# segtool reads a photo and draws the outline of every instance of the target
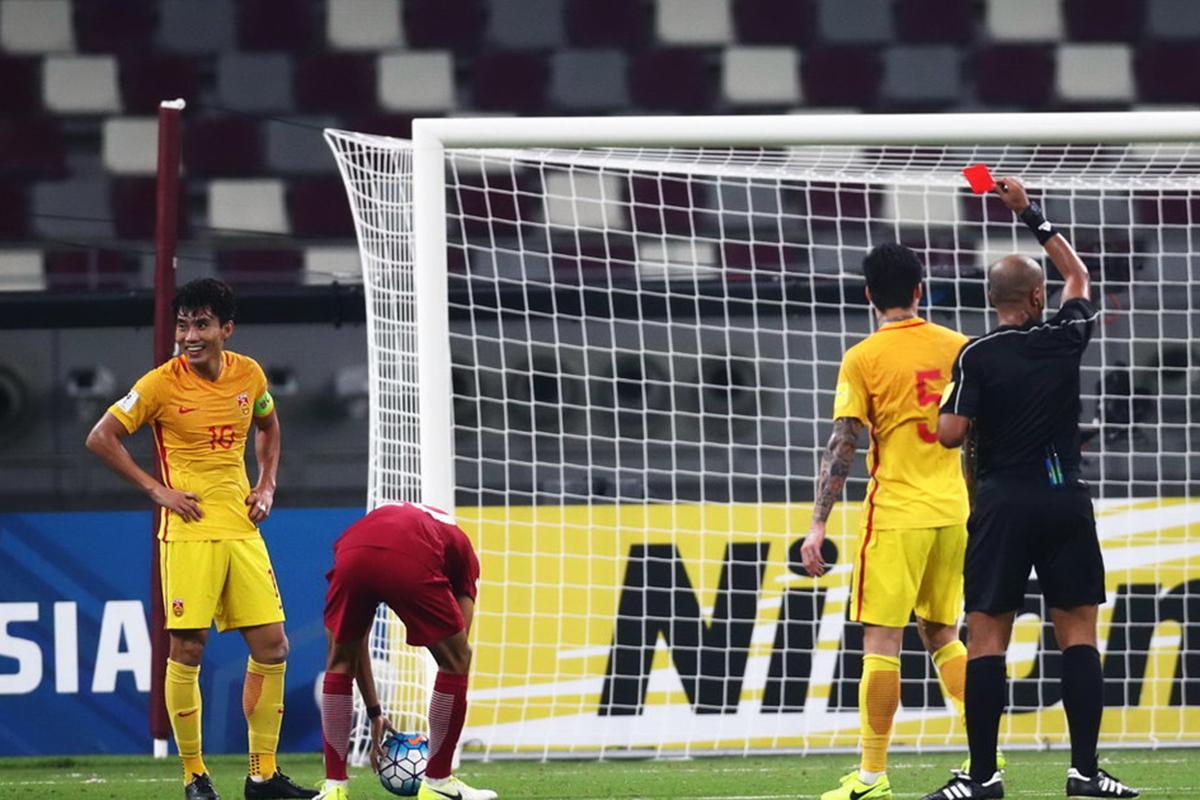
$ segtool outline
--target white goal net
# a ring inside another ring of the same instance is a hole
[[[857,744],[861,630],[845,621],[850,572],[866,475],[862,456],[829,525],[837,566],[819,581],[804,576],[799,560],[841,354],[874,329],[859,265],[870,246],[895,240],[913,248],[928,267],[924,316],[975,336],[993,325],[984,298],[983,268],[1007,252],[1042,257],[1036,241],[995,198],[973,196],[959,170],[982,161],[997,175],[1019,174],[1091,268],[1103,319],[1083,362],[1084,471],[1092,485],[1109,577],[1099,632],[1106,684],[1103,745],[1200,744],[1200,379],[1194,367],[1200,328],[1200,148],[1178,140],[1095,144],[813,145],[782,147],[506,148],[489,146],[486,121],[474,147],[446,147],[414,188],[414,146],[396,139],[330,131],[358,227],[368,301],[372,404],[370,504],[412,500],[451,505],[480,554],[482,569],[466,742],[488,756],[618,755],[852,748]],[[1034,580],[1008,656],[1010,698],[1000,737],[1010,747],[1066,744],[1058,683],[1062,663]],[[892,739],[899,747],[960,747],[966,738],[911,627],[902,656],[902,703]],[[392,717],[423,728],[429,663],[404,647],[398,621],[381,611],[374,650]],[[1088,142],[1093,130],[1084,124],[1070,141]],[[879,125],[870,118],[846,118],[847,126]]]

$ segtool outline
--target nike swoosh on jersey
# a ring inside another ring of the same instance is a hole
[[[187,407],[179,406],[178,413],[182,415],[190,413],[198,409],[195,407]]]

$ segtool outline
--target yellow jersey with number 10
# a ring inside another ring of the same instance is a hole
[[[178,514],[160,508],[158,537],[165,541],[192,541],[254,538],[260,535],[257,526],[249,519],[246,498],[251,490],[243,456],[253,417],[268,415],[274,408],[263,369],[251,358],[225,350],[221,373],[215,382],[198,375],[181,354],[141,377],[126,396],[107,409],[131,434],[144,424],[152,425],[162,479],[168,487],[197,494],[203,519],[187,522]]]
[[[865,529],[929,528],[964,523],[970,513],[959,450],[944,448],[938,443],[936,433],[940,397],[952,374],[953,361],[968,338],[955,331],[917,318],[882,325],[875,333],[846,351],[840,368],[832,417],[851,417],[870,425],[871,444],[868,456],[869,481],[861,520]]]

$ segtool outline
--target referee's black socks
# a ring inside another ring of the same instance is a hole
[[[1085,776],[1092,777],[1097,773],[1097,745],[1103,710],[1103,677],[1100,657],[1096,648],[1089,645],[1075,645],[1062,652],[1062,697],[1069,728],[1072,754],[1071,766]]]
[[[1005,656],[1001,655],[974,658],[968,661],[966,670],[965,713],[969,744],[971,779],[983,783],[992,778],[996,770],[996,754],[999,723],[1006,703],[1007,689]]]

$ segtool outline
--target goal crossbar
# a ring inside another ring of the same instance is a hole
[[[1119,112],[1064,112],[1037,114],[999,113],[853,115],[849,114],[656,117],[430,118],[413,121],[413,143],[418,150],[427,147],[771,147],[825,144],[889,145],[1123,143],[1142,141],[1169,142],[1195,142],[1200,134],[1200,111],[1156,111],[1131,114]]]

